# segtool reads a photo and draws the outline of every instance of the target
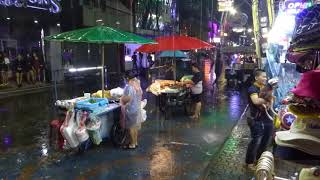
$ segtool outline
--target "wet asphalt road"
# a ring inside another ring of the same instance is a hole
[[[209,86],[204,94],[203,103],[203,111],[200,121],[194,122],[179,109],[170,119],[165,120],[163,115],[155,105],[155,96],[148,94],[148,120],[143,124],[139,139],[139,147],[135,150],[125,150],[113,147],[109,140],[99,146],[93,147],[83,154],[79,155],[72,151],[61,152],[50,147],[48,138],[49,130],[49,122],[56,117],[54,109],[54,95],[53,91],[1,99],[0,106],[0,179],[120,179],[132,179],[136,180],[143,179],[197,179],[212,158],[222,145],[241,115],[246,103],[240,92],[235,90],[215,91]],[[65,98],[77,95],[75,89],[60,91],[59,98]],[[83,90],[77,89],[79,96]]]

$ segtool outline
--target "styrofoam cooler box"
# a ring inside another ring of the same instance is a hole
[[[120,107],[119,105],[113,104],[109,104],[106,108],[104,112],[103,112],[98,115],[101,120],[101,125],[100,130],[101,136],[103,139],[111,137],[110,136],[111,129],[114,123],[116,117],[117,119],[117,112],[119,116],[120,115],[120,111],[114,110]]]

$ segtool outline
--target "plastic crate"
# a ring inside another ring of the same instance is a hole
[[[90,98],[88,99],[79,101],[76,103],[76,107],[77,109],[93,111],[97,108],[99,107],[108,105],[108,99],[104,98]],[[94,101],[94,103],[91,102]]]

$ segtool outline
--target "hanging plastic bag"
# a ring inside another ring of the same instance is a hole
[[[88,116],[88,113],[87,112],[83,112],[79,123],[79,126],[75,131],[76,136],[79,142],[81,143],[87,140],[88,140],[89,136],[86,129],[85,124],[84,124]]]
[[[145,122],[147,118],[146,110],[142,109],[141,111],[141,115],[142,119],[141,117],[143,123],[144,122]]]
[[[77,126],[75,122],[75,112],[70,110],[67,113],[66,117],[63,124],[62,125],[60,129],[60,131],[62,135],[67,142],[71,148],[74,148],[78,146],[79,145],[79,141],[76,136],[74,132]]]
[[[141,122],[139,123],[145,122],[147,118],[147,114],[145,109],[144,109],[147,103],[147,99],[145,99],[141,101]]]
[[[95,145],[99,145],[102,141],[102,139],[100,131],[101,124],[101,120],[96,120],[94,121],[90,120],[92,121],[88,124],[87,129],[89,136],[91,140]]]
[[[147,103],[147,99],[145,99],[141,101],[141,109],[144,109]]]

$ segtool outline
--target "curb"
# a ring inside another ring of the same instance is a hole
[[[247,105],[240,117],[236,124],[232,127],[232,129],[229,134],[228,136],[229,137],[225,139],[222,145],[213,155],[213,157],[210,161],[207,166],[203,171],[202,175],[197,179],[199,180],[207,180],[209,175],[210,169],[210,165],[215,159],[216,155],[217,155],[222,151],[226,144],[226,143],[230,138],[230,136],[234,130],[239,124],[242,121],[249,106],[250,105]]]
[[[27,88],[21,89],[13,89],[8,91],[0,92],[0,99],[2,99],[10,97],[23,95],[27,94],[31,94],[45,91],[49,89],[54,87],[53,83],[48,85],[40,86]],[[64,84],[59,84],[56,86],[60,86]]]

